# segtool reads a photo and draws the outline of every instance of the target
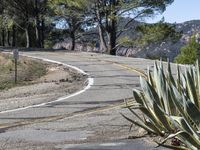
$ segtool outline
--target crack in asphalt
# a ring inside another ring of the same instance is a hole
[[[128,98],[126,102],[127,103],[121,102],[119,103],[120,100],[115,101],[114,103],[108,106],[102,106],[104,107],[98,106],[100,107],[95,107],[84,110],[79,111],[68,114],[64,114],[55,116],[50,116],[38,118],[34,118],[27,120],[27,119],[20,121],[10,123],[0,124],[0,133],[4,132],[8,129],[16,127],[22,126],[39,123],[46,122],[50,122],[59,120],[67,118],[71,118],[83,116],[99,112],[102,112],[107,111],[113,109],[125,107],[130,104],[130,105],[134,105],[133,101],[129,102],[134,98]],[[94,59],[101,62],[103,62],[108,63],[119,67],[124,69],[138,74],[146,78],[147,76],[144,71],[141,70],[133,67],[129,67],[129,66],[118,62],[107,60],[101,60],[97,58]],[[41,58],[37,57],[27,56],[30,57],[40,59],[44,61],[47,61],[48,59]],[[49,60],[53,63],[58,63],[58,62],[51,60]],[[85,58],[90,59],[92,58],[86,57],[82,57]],[[59,64],[63,64],[65,63],[61,63]],[[72,66],[70,65],[69,65],[70,67]],[[77,68],[76,66],[75,68]],[[39,108],[39,105],[38,106]]]
[[[115,109],[120,108],[127,107],[125,106],[129,105],[133,106],[137,104],[135,103],[134,103],[132,98],[128,98],[127,100],[126,98],[126,103],[124,102],[120,102],[122,103],[117,102],[116,104],[109,105],[109,106],[90,108],[83,110],[68,114],[57,115],[55,116],[51,116],[36,118],[26,119],[22,121],[19,121],[10,123],[0,124],[0,133],[2,133],[11,128],[22,126],[33,124],[39,123],[50,122],[59,120],[64,119],[68,119],[78,117],[84,116],[100,112],[104,112],[106,111]],[[117,101],[121,101],[123,100],[119,100]]]

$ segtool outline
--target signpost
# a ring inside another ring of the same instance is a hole
[[[17,82],[17,61],[19,58],[19,53],[18,49],[14,49],[13,52],[13,56],[15,64],[15,85]]]

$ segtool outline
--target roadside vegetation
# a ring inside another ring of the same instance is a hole
[[[18,0],[13,2],[13,0],[1,0],[0,7],[0,46],[25,47],[29,48],[32,47],[42,48],[44,47],[48,48],[55,44],[55,42],[67,40],[71,43],[71,47],[68,49],[75,50],[77,42],[93,44],[98,43],[100,51],[106,52],[115,56],[117,48],[121,46],[119,41],[123,34],[127,31],[135,32],[135,25],[139,21],[154,17],[155,16],[164,12],[169,5],[173,3],[173,0],[152,1],[146,0],[103,0],[60,0]],[[87,41],[88,33],[90,37],[97,34],[97,36]],[[172,31],[170,27],[164,27]],[[133,42],[134,38],[129,37]],[[91,29],[91,33],[86,32]],[[143,37],[142,43],[145,42]],[[154,25],[156,26],[156,28],[161,26]]]
[[[170,39],[172,43],[180,40],[182,33],[177,31],[175,26],[164,23],[164,20],[154,24],[146,24],[142,22],[164,12],[168,6],[172,4],[174,0],[163,0],[159,1],[147,0],[55,0],[1,0],[0,7],[0,46],[5,47],[24,47],[29,48],[33,47],[40,48],[52,48],[55,43],[66,41],[70,43],[69,50],[75,50],[78,41],[82,44],[86,43],[98,48],[100,52],[104,52],[112,55],[116,55],[118,49],[122,48],[126,50],[125,55],[129,57],[128,49],[149,46],[153,43],[160,45],[164,44]],[[178,66],[177,71],[176,79],[172,74],[169,63],[168,68],[165,72],[161,63],[159,66],[155,62],[153,74],[149,69],[145,78],[140,78],[141,86],[141,91],[134,90],[134,97],[138,104],[137,108],[127,103],[127,107],[138,121],[136,121],[124,115],[123,116],[132,123],[144,128],[148,133],[164,137],[163,141],[157,144],[175,149],[189,149],[196,150],[200,149],[200,71],[198,62],[195,67],[188,68],[183,73]],[[16,85],[14,82],[14,61],[11,55],[0,54],[0,90],[5,90],[20,85],[34,84],[33,81],[47,73],[47,65],[39,61],[30,60],[25,58],[20,59],[18,63],[18,81]],[[188,44],[181,48],[180,53],[175,60],[176,63],[189,64],[194,64],[196,60],[200,60],[200,45],[195,38],[191,38]],[[158,56],[145,55],[152,59],[157,59],[161,57],[160,53]],[[143,113],[144,117],[139,116],[134,109],[138,109]],[[172,145],[164,144],[172,138]],[[164,61],[169,56],[163,55]]]
[[[189,44],[187,44],[181,48],[180,53],[175,59],[176,64],[177,63],[186,64],[194,64],[196,60],[199,60],[200,62],[200,43],[196,41],[196,38],[194,37],[192,37],[188,43]]]
[[[0,90],[3,90],[11,88],[17,86],[32,84],[34,80],[35,80],[46,74],[47,70],[46,68],[47,66],[46,64],[39,61],[32,60],[22,57],[19,59],[18,64],[18,80],[16,85],[14,79],[15,73],[14,75],[15,69],[14,60],[12,55],[4,54],[0,54]]]
[[[181,149],[188,150],[186,149],[196,150],[200,149],[200,69],[197,61],[196,66],[192,66],[188,68],[184,71],[181,71],[179,67],[177,67],[177,78],[172,75],[170,64],[168,64],[168,69],[164,72],[162,61],[159,66],[155,62],[153,73],[150,72],[150,69],[147,73],[146,78],[140,77],[141,91],[135,90],[133,91],[134,97],[137,103],[137,106],[129,105],[127,103],[127,107],[131,112],[134,117],[128,117],[122,114],[127,120],[136,125],[146,130],[150,134],[160,136],[164,138],[163,142],[157,141],[160,146],[164,146],[169,148],[181,150]],[[143,117],[138,115],[136,112],[137,108],[143,113]],[[171,139],[171,144],[165,144],[165,143]],[[137,118],[137,120],[130,119],[132,118]]]

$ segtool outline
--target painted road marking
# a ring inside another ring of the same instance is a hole
[[[98,108],[93,110],[82,112],[75,113],[71,114],[67,114],[55,116],[50,116],[41,118],[37,118],[26,121],[22,121],[11,123],[4,124],[0,124],[0,129],[6,129],[14,127],[27,125],[37,123],[47,122],[59,120],[66,118],[72,118],[77,117],[84,116],[95,113],[100,112],[102,112],[118,108],[121,108],[127,106],[127,104],[130,105],[134,105],[133,101],[131,102],[123,103],[119,103],[114,105],[106,106],[108,107]],[[27,106],[27,107],[10,110],[0,112],[0,114],[5,113],[23,110],[30,108],[39,107],[48,104],[56,102],[65,100],[69,98],[80,94],[84,92],[90,88],[94,83],[94,79],[92,78],[88,78],[88,85],[82,90],[69,96],[60,98],[54,101],[49,102],[36,105]],[[130,71],[139,74],[144,77],[146,77],[146,74],[141,70],[131,67],[128,66],[124,64],[121,64],[117,62],[105,60],[103,60],[95,59],[103,62],[107,62],[112,63],[112,64]],[[81,73],[88,75],[87,73],[86,73],[82,70],[74,66],[68,65],[64,63],[48,59],[43,59],[45,58],[30,56],[26,55],[22,55],[24,56],[32,58],[38,59],[49,62],[54,63],[61,64],[68,67],[72,68],[80,72]]]
[[[145,78],[147,78],[147,75],[144,71],[137,68],[131,67],[125,64],[120,63],[115,61],[105,60],[101,60],[97,58],[94,58],[82,56],[78,56],[78,57],[82,57],[83,58],[96,60],[102,62],[104,62],[112,64],[121,68],[123,68],[131,72],[134,72]]]
[[[88,81],[87,86],[85,86],[83,90],[77,92],[64,97],[61,97],[56,100],[49,102],[38,104],[28,106],[21,108],[12,109],[10,110],[0,111],[0,114],[2,114],[6,113],[19,111],[28,109],[30,108],[39,107],[49,104],[62,101],[78,95],[83,93],[87,90],[91,88],[91,87],[94,83],[94,79],[90,77],[89,77],[90,75],[85,72],[77,67],[63,63],[58,61],[54,61],[49,59],[39,58],[41,57],[34,57],[25,55],[21,55],[23,56],[31,58],[38,59],[44,61],[53,63],[60,64],[67,67],[71,68],[78,71],[79,72],[88,76],[88,77],[87,81],[87,83]]]
[[[36,118],[28,120],[20,121],[9,123],[0,124],[0,130],[4,130],[15,127],[28,125],[38,123],[50,122],[59,120],[64,119],[69,119],[77,117],[80,117],[96,113],[101,112],[103,112],[115,109],[122,108],[128,106],[133,106],[137,104],[135,103],[134,103],[133,99],[129,98],[131,99],[127,99],[125,104],[124,102],[111,105],[95,109],[91,108],[91,110],[84,111],[80,112],[76,112],[71,114],[66,114],[54,116],[50,116],[46,117]]]

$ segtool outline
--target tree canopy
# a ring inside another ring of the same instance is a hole
[[[152,17],[159,13],[163,13],[166,9],[167,6],[174,2],[171,0],[89,0],[91,1],[85,0],[2,0],[0,7],[0,21],[1,45],[27,47],[44,47],[48,43],[49,35],[56,35],[71,39],[71,50],[75,49],[76,40],[80,37],[84,36],[86,27],[94,28],[98,29],[99,42],[100,50],[115,55],[120,40],[119,37],[126,31],[132,30],[134,28],[130,24],[137,20],[142,20],[149,17]],[[150,27],[144,26],[140,28],[140,32],[150,32],[150,30],[158,30],[155,28],[160,27],[161,30],[163,26]],[[128,22],[122,26],[120,26],[121,18],[129,18]],[[60,29],[56,28],[57,23],[61,23],[63,27]],[[144,38],[149,38],[150,34],[146,34]],[[165,33],[168,34],[166,30],[169,30],[165,28]],[[163,38],[161,34],[160,34],[159,38]],[[57,39],[61,39],[58,36]]]
[[[195,60],[199,60],[200,62],[200,44],[197,42],[195,37],[192,37],[188,43],[189,44],[187,44],[181,48],[180,53],[175,59],[176,64],[177,63],[186,64],[193,64],[197,61]]]

